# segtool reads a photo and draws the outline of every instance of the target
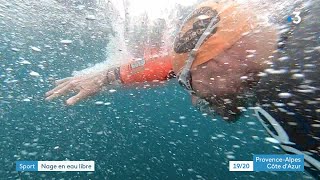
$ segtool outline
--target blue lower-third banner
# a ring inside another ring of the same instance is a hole
[[[254,155],[253,160],[253,170],[256,171],[304,171],[304,156],[302,155]]]

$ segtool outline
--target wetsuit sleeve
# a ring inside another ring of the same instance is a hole
[[[161,81],[166,80],[172,77],[173,70],[172,63],[173,58],[169,55],[165,55],[167,56],[152,57],[147,59],[141,59],[133,61],[120,67],[120,78],[123,84],[129,84],[137,82],[146,82],[157,81],[155,80]]]

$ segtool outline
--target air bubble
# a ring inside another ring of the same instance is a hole
[[[278,144],[281,143],[277,140],[273,138],[269,137],[268,137],[266,138],[265,139],[265,140],[272,143]]]
[[[278,94],[279,98],[288,98],[292,97],[292,94],[290,93],[280,93]]]
[[[37,52],[41,52],[41,49],[37,47],[31,46],[30,46],[32,50]]]
[[[38,72],[32,71],[28,74],[32,75],[30,76],[39,77],[40,75]]]

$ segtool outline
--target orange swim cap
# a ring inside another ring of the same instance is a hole
[[[192,65],[193,68],[206,62],[214,58],[224,51],[230,48],[234,44],[243,36],[251,31],[256,25],[256,19],[254,15],[234,2],[230,4],[211,2],[213,1],[208,1],[201,4],[191,14],[182,26],[174,44],[174,60],[173,64],[175,73],[180,73],[181,69],[183,68],[191,50],[195,47],[200,37],[205,31],[207,27],[206,26],[211,22],[213,18],[216,18],[216,27],[202,44],[198,50],[197,50],[195,59]]]

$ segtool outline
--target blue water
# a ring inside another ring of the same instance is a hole
[[[37,71],[43,75],[39,78],[30,77],[24,70],[36,68],[36,62],[42,59],[32,52],[15,53],[8,49],[2,59],[1,74],[11,74],[19,82],[7,84],[2,81],[1,91],[0,152],[1,156],[0,177],[7,179],[49,179],[53,178],[80,179],[203,179],[304,179],[308,176],[304,173],[275,173],[257,172],[233,173],[228,171],[228,160],[251,160],[254,154],[282,154],[282,151],[273,147],[278,145],[269,143],[264,139],[268,136],[256,119],[251,116],[252,112],[248,111],[245,115],[238,122],[229,124],[221,119],[215,121],[203,116],[193,108],[186,92],[173,81],[157,87],[146,89],[140,87],[136,88],[118,89],[116,93],[103,92],[99,95],[74,107],[65,107],[61,99],[54,102],[45,102],[42,95],[52,87],[48,79],[51,73],[57,74],[57,78],[64,77],[67,69],[82,67],[78,62],[60,69],[52,69],[50,65],[42,71]],[[16,172],[14,162],[18,160],[92,160],[96,162],[96,169],[94,173],[78,172]],[[26,53],[32,65],[24,66],[13,64],[20,53]],[[95,105],[96,101],[111,102],[109,106]],[[10,73],[4,73],[9,66],[14,70]],[[26,97],[32,97],[29,102],[21,101]],[[53,63],[62,63],[58,57]],[[88,52],[82,52],[86,55],[95,55]],[[42,57],[48,52],[43,51]]]

